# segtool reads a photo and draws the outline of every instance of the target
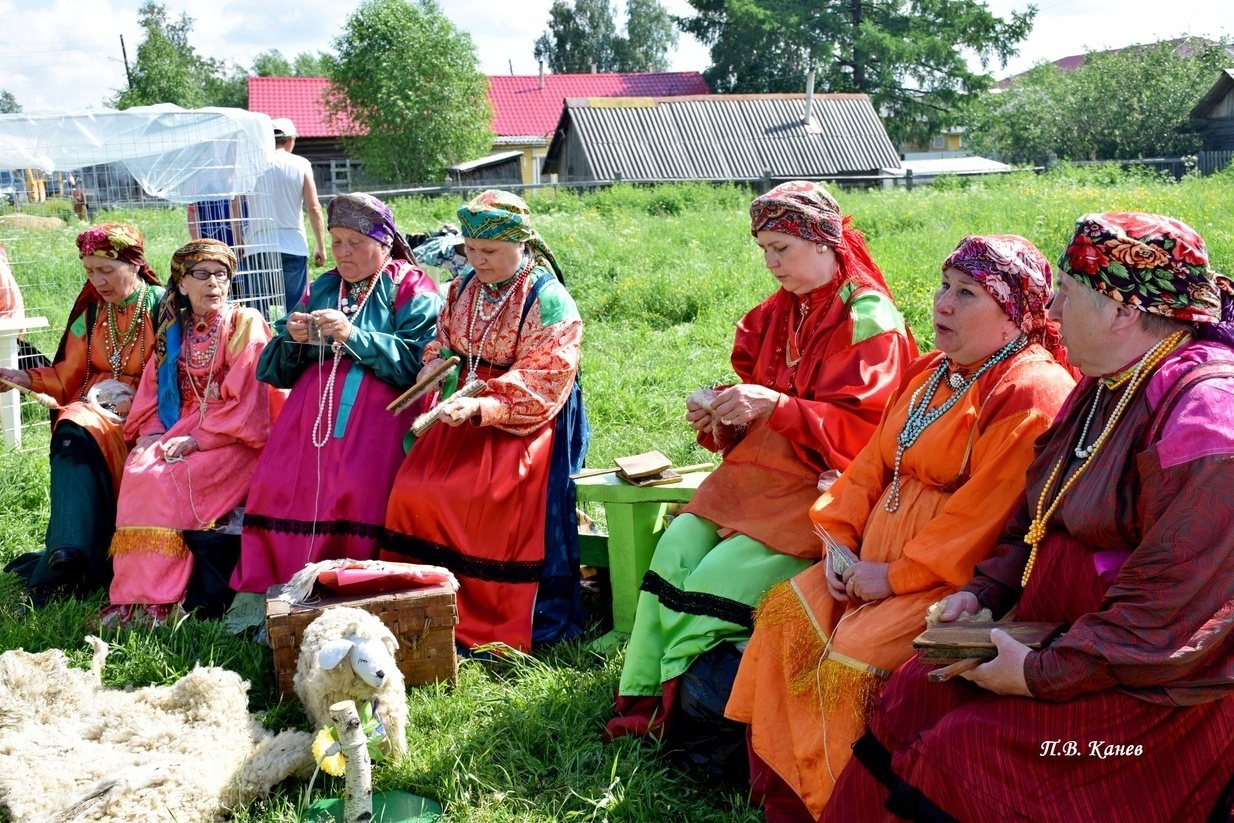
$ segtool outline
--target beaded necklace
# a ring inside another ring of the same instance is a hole
[[[467,331],[467,341],[468,345],[467,362],[468,369],[465,383],[477,380],[477,369],[490,334],[498,325],[498,316],[509,303],[512,296],[519,290],[519,286],[534,266],[534,261],[529,255],[519,270],[509,281],[509,286],[499,297],[486,293],[491,289],[500,289],[500,284],[495,284],[492,288],[488,284],[478,283]],[[474,334],[477,317],[487,323],[477,346],[473,344],[475,340]],[[493,304],[492,310],[486,314],[481,312],[481,299],[483,295],[484,302]]]
[[[106,355],[113,377],[118,378],[128,363],[135,348],[132,344],[143,327],[147,308],[146,300],[149,284],[143,283],[138,294],[134,316],[121,340],[118,328],[118,311],[115,304],[110,302],[106,303],[106,309],[108,332],[108,350]],[[123,353],[128,348],[128,354]]]
[[[211,364],[218,345],[220,334],[222,312],[216,312],[211,318],[201,318],[195,314],[191,315],[192,327],[196,333],[190,333],[189,362],[194,368],[205,368]],[[206,351],[196,347],[209,343]]]
[[[906,450],[913,445],[925,430],[949,411],[978,379],[983,374],[997,364],[1007,359],[1022,349],[1027,344],[1027,337],[1019,335],[999,349],[969,377],[957,387],[948,379],[948,385],[954,389],[953,394],[935,409],[927,409],[950,367],[949,358],[943,358],[927,383],[917,389],[911,397],[905,422],[897,438],[897,449],[894,463],[892,483],[883,508],[887,513],[896,513],[900,503],[900,483],[902,459]]]
[[[204,423],[209,399],[213,399],[219,396],[218,386],[213,381],[217,364],[215,358],[222,336],[222,331],[225,324],[222,320],[223,311],[216,313],[213,329],[200,339],[190,336],[189,364],[196,368],[205,368],[208,364],[208,371],[201,391],[198,390],[196,379],[186,366],[185,376],[199,409],[199,426]],[[193,347],[193,343],[202,343],[212,337],[203,357]]]
[[[1110,417],[1092,445],[1086,449],[1076,448],[1075,453],[1077,457],[1084,451],[1083,462],[1061,487],[1047,507],[1046,500],[1069,460],[1068,454],[1064,452],[1048,477],[1036,504],[1034,517],[1023,540],[1031,549],[1021,580],[1022,588],[1026,586],[1036,561],[1040,544],[1046,533],[1046,525],[1057,510],[1064,496],[1092,463],[1098,450],[1108,439],[1138,389],[1149,380],[1155,368],[1188,337],[1188,331],[1180,330],[1161,340],[1148,351],[1136,366]],[[1088,426],[1087,422],[1081,436],[1081,443],[1087,432]],[[1094,418],[1091,409],[1088,422]],[[1097,396],[1101,393],[1099,384]]]
[[[798,300],[799,317],[795,329],[793,328],[791,317],[789,321],[789,332],[785,352],[786,365],[790,368],[797,366],[803,357],[800,335],[810,308],[808,298],[803,297]]]
[[[372,289],[376,279],[389,261],[390,258],[388,254],[376,273],[363,280],[352,283],[340,280],[339,307],[344,314],[350,316],[357,313],[363,305]]]
[[[318,449],[323,449],[331,437],[334,426],[334,403],[336,378],[344,347],[342,342],[336,340],[332,343],[333,363],[320,400],[318,413],[311,432],[311,443]],[[380,270],[369,278],[370,284],[349,315],[357,320],[360,311],[374,292],[376,279],[381,274]],[[340,303],[342,302],[347,286],[345,282],[340,282]]]

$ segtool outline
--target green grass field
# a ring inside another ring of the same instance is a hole
[[[705,459],[682,419],[684,397],[697,386],[730,378],[728,355],[735,320],[775,288],[748,231],[749,189],[682,184],[642,189],[624,186],[589,194],[547,191],[530,197],[536,225],[557,254],[586,323],[582,376],[594,436],[589,465],[610,465],[615,456],[659,448],[681,465]],[[623,740],[605,747],[599,737],[620,668],[621,654],[600,655],[574,643],[534,659],[462,664],[458,686],[412,690],[409,760],[378,771],[377,788],[399,788],[440,799],[453,821],[737,821],[762,819],[744,806],[744,792],[699,783],[669,767],[651,742]],[[1056,260],[1077,215],[1096,210],[1151,210],[1182,218],[1204,235],[1218,270],[1234,269],[1234,173],[1171,184],[1102,167],[1063,168],[1044,176],[1018,174],[990,182],[950,183],[914,190],[837,192],[842,205],[863,231],[923,349],[930,348],[929,305],[942,259],[965,233],[1014,233],[1026,236]],[[272,729],[307,723],[300,707],[276,702],[269,650],[226,635],[216,623],[188,621],[175,629],[125,632],[106,638],[115,645],[104,678],[112,686],[171,682],[198,663],[231,667],[251,681],[251,705]],[[0,230],[33,313],[46,313],[58,330],[82,280],[71,228],[55,231]],[[40,547],[48,509],[46,454],[39,447],[23,453],[0,452],[0,561]],[[88,657],[82,638],[101,601],[59,604],[25,615],[13,577],[0,574],[0,648],[64,649],[83,666]],[[154,268],[165,275],[171,251],[187,239],[182,209],[107,213],[99,219],[131,220],[143,227]],[[402,231],[428,230],[453,217],[457,201],[399,200],[393,204]],[[289,786],[236,817],[246,821],[291,821],[302,785]],[[41,349],[54,349],[56,333],[38,337]],[[318,791],[340,793],[342,781],[326,782]]]

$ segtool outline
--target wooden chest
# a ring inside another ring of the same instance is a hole
[[[324,609],[336,606],[349,606],[363,609],[379,617],[399,642],[396,659],[407,686],[444,681],[456,682],[457,670],[454,635],[457,613],[454,593],[446,584],[409,591],[350,597],[324,592],[313,605],[291,605],[277,598],[282,586],[271,587],[267,592],[266,628],[273,655],[278,690],[284,698],[295,699],[293,683],[300,646],[305,629]]]

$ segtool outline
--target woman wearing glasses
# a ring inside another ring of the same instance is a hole
[[[173,255],[167,289],[158,307],[155,355],[148,364],[125,425],[125,438],[136,443],[125,466],[117,510],[117,527],[110,549],[115,571],[104,621],[126,623],[136,619],[158,624],[182,609],[196,609],[208,616],[219,616],[231,600],[227,582],[239,552],[239,518],[231,515],[245,501],[259,454],[270,429],[272,399],[282,399],[256,380],[255,365],[272,334],[258,311],[228,303],[227,293],[237,262],[230,248],[220,241],[204,239],[184,245]]]

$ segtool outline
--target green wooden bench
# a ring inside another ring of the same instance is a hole
[[[615,473],[580,478],[576,481],[578,502],[598,502],[604,504],[608,535],[580,534],[580,557],[584,565],[609,569],[614,631],[628,635],[632,629],[639,590],[661,532],[665,529],[665,515],[668,504],[682,504],[690,501],[699,485],[711,473],[703,471],[684,474],[680,483],[643,487],[635,486],[619,479]]]

